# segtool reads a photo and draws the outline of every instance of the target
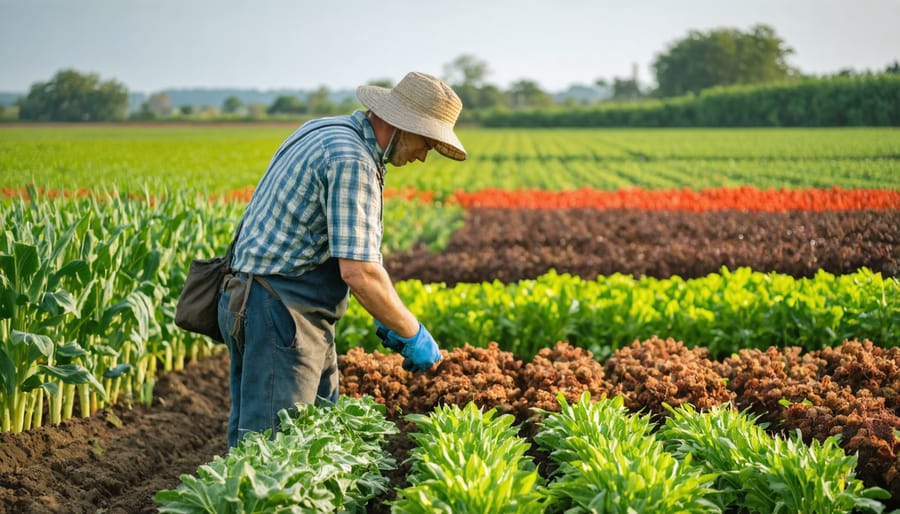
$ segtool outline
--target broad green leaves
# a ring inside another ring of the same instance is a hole
[[[186,359],[209,351],[210,343],[175,327],[172,314],[190,258],[222,252],[230,240],[234,219],[239,217],[238,205],[213,204],[193,194],[174,195],[164,200],[120,198],[115,191],[82,198],[9,199],[0,204],[0,216],[6,228],[0,235],[0,367],[4,375],[0,396],[4,430],[22,430],[38,426],[42,421],[43,399],[49,399],[49,419],[52,424],[72,416],[76,403],[84,417],[125,395],[131,401],[150,402],[157,366],[167,370],[181,367]],[[24,351],[15,334],[51,341],[45,352]]]
[[[411,486],[398,492],[399,498],[392,506],[392,512],[400,514],[427,513],[463,514],[539,513],[544,511],[546,494],[543,486],[544,482],[530,456],[525,455],[530,445],[518,436],[513,417],[507,414],[495,417],[496,409],[483,412],[472,402],[461,408],[455,405],[439,406],[430,415],[411,415],[407,418],[416,424],[419,431],[410,435],[417,444],[410,454],[411,469],[407,477]]]
[[[786,512],[808,514],[819,513],[882,512],[885,506],[876,499],[888,498],[888,492],[879,488],[865,488],[860,480],[855,478],[857,455],[846,455],[835,435],[822,442],[815,440],[809,445],[804,443],[799,432],[787,436],[769,435],[757,419],[736,411],[726,403],[701,414],[688,405],[669,409],[671,414],[657,435],[678,459],[693,458],[700,468],[717,476],[716,486],[718,502],[725,506],[738,506],[742,512],[763,513]]]
[[[397,283],[398,292],[414,314],[427,325],[441,347],[449,349],[468,343],[482,347],[493,341],[522,358],[529,358],[541,348],[562,340],[590,350],[601,360],[618,348],[657,335],[708,347],[714,358],[726,356],[742,348],[766,348],[770,346],[800,346],[809,351],[840,344],[844,339],[868,339],[887,348],[900,342],[900,280],[863,269],[851,274],[837,276],[823,271],[811,278],[795,278],[785,274],[756,272],[748,268],[724,269],[719,273],[689,280],[674,277],[663,279],[616,274],[592,280],[551,272],[536,279],[509,284],[493,283],[445,285],[426,284],[413,280]],[[355,301],[337,327],[337,341],[347,347],[362,345],[374,350],[377,344],[372,331],[371,319]]]
[[[363,513],[368,500],[385,491],[389,480],[382,472],[394,468],[396,464],[384,449],[386,436],[397,433],[396,426],[384,418],[383,408],[370,398],[355,399],[343,396],[334,404],[317,406],[297,404],[295,412],[281,411],[279,431],[272,436],[271,432],[247,434],[228,454],[200,467],[195,475],[183,475],[176,489],[159,491],[154,498],[163,513],[211,513],[332,512]]]

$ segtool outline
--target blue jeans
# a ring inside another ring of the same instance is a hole
[[[313,309],[307,311],[289,310],[281,300],[275,297],[255,280],[251,282],[243,322],[243,329],[232,332],[246,285],[247,276],[242,274],[232,279],[241,282],[228,284],[220,297],[218,315],[219,325],[230,353],[230,394],[231,404],[227,437],[229,448],[234,447],[247,432],[261,432],[279,427],[278,412],[283,409],[293,409],[296,403],[313,404],[319,396],[335,403],[338,397],[338,382],[339,374],[335,349],[333,321],[319,318]]]

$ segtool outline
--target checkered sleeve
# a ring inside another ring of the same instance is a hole
[[[381,263],[382,257],[380,249],[382,237],[382,192],[377,169],[371,163],[355,159],[346,159],[331,162],[328,167],[325,204],[330,252],[333,257]]]

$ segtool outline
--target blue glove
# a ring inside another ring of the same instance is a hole
[[[420,323],[418,332],[412,338],[398,338],[402,340],[404,344],[400,352],[405,358],[402,365],[405,370],[412,371],[424,371],[432,367],[432,365],[441,359],[441,355],[438,347],[435,341],[424,325]]]
[[[384,333],[383,342],[384,346],[395,351],[399,351],[405,358],[402,365],[405,370],[412,371],[423,371],[428,369],[442,358],[435,340],[421,322],[418,331],[414,336],[407,338],[401,337],[394,331],[389,329],[379,321],[375,319],[376,331],[380,338]]]
[[[380,320],[374,318],[374,323],[376,327],[376,334],[382,341],[382,343],[385,347],[398,352],[402,349],[402,342],[401,342],[394,338],[389,338],[389,335],[392,331],[385,326]]]

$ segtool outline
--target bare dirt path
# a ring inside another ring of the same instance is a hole
[[[33,513],[147,513],[157,511],[152,497],[158,490],[174,487],[183,473],[194,473],[198,467],[226,449],[225,435],[228,412],[228,356],[220,355],[187,365],[184,371],[165,374],[157,382],[153,407],[119,406],[101,412],[91,418],[69,420],[57,427],[47,427],[20,434],[0,433],[0,512]]]

